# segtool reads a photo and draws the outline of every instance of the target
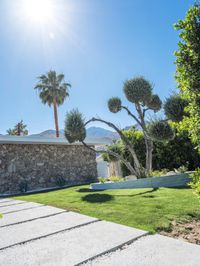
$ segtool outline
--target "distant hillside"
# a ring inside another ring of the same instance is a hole
[[[113,142],[113,140],[115,140],[119,139],[119,135],[117,133],[110,130],[99,127],[91,127],[87,129],[87,134],[86,141],[89,142],[105,143],[109,144]],[[31,138],[33,137],[38,138],[56,138],[56,131],[52,129],[49,129],[37,134],[34,134],[27,136]],[[64,138],[64,131],[62,128],[60,131],[60,138]],[[126,130],[128,130],[132,128],[132,126],[127,126],[123,129]]]
[[[100,138],[104,137],[102,138],[118,139],[119,137],[119,135],[115,132],[99,127],[91,127],[87,129],[87,138]]]
[[[119,137],[117,133],[100,127],[91,127],[87,129],[87,134],[86,141],[89,142],[92,140],[92,142],[107,143],[111,143],[113,139],[114,140],[118,139]],[[37,134],[29,135],[30,138],[33,137],[53,138],[57,137],[56,136],[56,134],[55,130],[50,129]],[[63,138],[64,138],[64,130],[60,130],[60,137]]]

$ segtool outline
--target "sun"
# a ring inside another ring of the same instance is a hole
[[[22,10],[24,14],[25,17],[33,22],[38,23],[46,23],[52,19],[53,15],[53,7],[52,0],[24,0],[22,6]]]

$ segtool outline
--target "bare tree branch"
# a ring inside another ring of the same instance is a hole
[[[130,115],[142,128],[142,125],[138,118],[127,108],[129,107],[121,106],[123,109],[127,111],[128,115]]]

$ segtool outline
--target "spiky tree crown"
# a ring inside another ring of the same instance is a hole
[[[116,113],[120,111],[121,111],[121,99],[117,97],[112,97],[114,98],[110,98],[108,102],[108,107],[110,111],[111,112]]]
[[[86,131],[82,114],[76,109],[74,110],[73,110],[68,113],[67,112],[65,123],[65,136],[69,143],[72,143],[76,141],[82,141],[85,139],[86,135]]]
[[[152,94],[152,87],[149,81],[148,81],[142,77],[138,77],[125,81],[124,86],[124,91],[125,95],[128,100],[129,101],[133,103],[141,103],[145,104],[151,100]]]
[[[154,96],[153,94],[149,102],[146,103],[147,107],[154,111],[154,112],[158,112],[162,107],[162,102],[158,95],[155,94]]]
[[[149,136],[156,141],[162,141],[160,142],[172,140],[175,137],[174,132],[170,126],[166,121],[162,120],[156,120],[151,123],[148,128]]]
[[[184,118],[182,117],[187,115],[185,111],[184,110],[185,108],[188,104],[187,100],[181,98],[180,95],[172,95],[171,97],[167,99],[164,105],[164,108],[165,114],[167,117],[169,119],[175,122],[179,122]]]

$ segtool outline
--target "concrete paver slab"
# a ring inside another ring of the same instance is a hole
[[[18,224],[14,226],[9,226],[4,228],[0,228],[0,249],[16,244],[22,242],[37,238],[57,232],[63,230],[71,228],[76,226],[94,221],[98,219],[87,216],[72,212],[65,212],[59,214],[42,219],[39,219],[25,223]]]
[[[40,206],[42,207],[25,210],[19,212],[15,212],[3,215],[3,217],[4,218],[0,219],[0,227],[14,224],[28,221],[33,219],[37,219],[37,218],[55,214],[63,212],[64,210],[57,208],[49,206]]]
[[[11,199],[7,198],[0,198],[0,204],[4,202],[6,202],[13,201]]]
[[[89,225],[78,228],[74,230],[68,231],[34,241],[7,249],[1,251],[0,256],[0,265],[12,266],[39,265],[50,265],[54,266],[57,265],[61,266],[74,265],[89,258],[132,239],[141,236],[147,232],[140,230],[104,221],[100,221]]]
[[[158,235],[150,235],[136,241],[124,249],[116,251],[112,253],[105,255],[85,264],[85,265],[100,266],[138,266],[200,266],[200,246],[192,244],[171,238]]]
[[[8,201],[0,202],[0,208],[3,207],[15,205],[22,204],[24,204],[24,201],[18,200],[12,200]]]
[[[36,203],[28,202],[24,202],[23,204],[13,205],[2,207],[0,205],[0,213],[4,214],[8,213],[13,212],[24,210],[29,208],[40,207],[44,205]]]

